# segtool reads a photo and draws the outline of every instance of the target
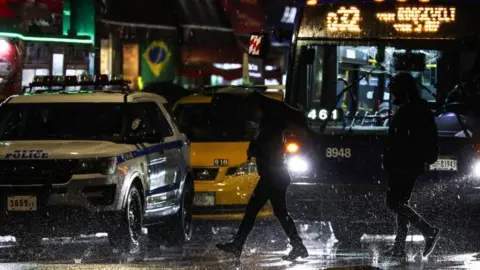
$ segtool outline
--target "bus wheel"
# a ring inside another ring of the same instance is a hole
[[[346,243],[359,243],[361,239],[361,238],[365,232],[365,229],[363,224],[356,223],[352,223],[347,221],[333,221],[331,224],[335,237],[339,242]]]

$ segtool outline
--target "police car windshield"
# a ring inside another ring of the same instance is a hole
[[[178,125],[180,130],[193,142],[224,142],[249,141],[253,136],[257,127],[255,123],[248,121],[245,115],[239,114],[225,114],[226,118],[221,119],[212,115],[212,107],[210,103],[196,103],[192,104],[181,104],[176,107],[174,111],[174,116]]]
[[[120,142],[124,117],[123,103],[48,103],[8,104],[0,105],[0,140],[4,141],[9,140],[99,140]]]
[[[421,96],[431,104],[433,109],[438,109],[448,93],[467,76],[471,69],[477,54],[474,50],[463,50],[437,46],[431,43],[424,47],[404,47],[390,43],[378,43],[374,46],[370,43],[352,42],[338,41],[338,45],[300,45],[297,49],[300,55],[299,65],[294,74],[293,87],[296,91],[293,98],[293,105],[302,108],[315,125],[321,128],[325,123],[327,104],[334,104],[338,112],[343,112],[342,117],[339,113],[331,112],[332,117],[339,117],[335,119],[329,119],[327,128],[341,132],[356,130],[365,131],[386,131],[388,127],[388,117],[397,109],[391,104],[392,99],[388,87],[391,77],[401,71],[409,72],[418,80],[418,87],[421,91]],[[416,56],[416,61],[408,63],[411,55]]]

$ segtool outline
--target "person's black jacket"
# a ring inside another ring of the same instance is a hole
[[[255,138],[250,143],[246,154],[250,157],[255,157],[258,172],[261,177],[269,179],[273,177],[282,179],[277,179],[274,181],[281,181],[277,184],[281,185],[288,184],[289,180],[288,181],[289,176],[284,163],[284,156],[285,150],[283,134],[285,127],[283,121],[276,121],[265,119],[260,124]],[[286,176],[284,177],[278,177],[280,176]]]
[[[438,147],[438,132],[433,113],[431,111],[427,102],[424,99],[418,98],[405,105],[399,107],[391,119],[386,146],[383,157],[383,166],[386,172],[404,172],[421,173],[425,171],[427,165],[432,158],[433,151],[437,151],[431,147]]]

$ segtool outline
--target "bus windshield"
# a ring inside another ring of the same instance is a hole
[[[290,73],[289,86],[290,91],[287,95],[287,102],[304,111],[312,122],[312,127],[321,132],[329,130],[328,134],[348,132],[352,133],[359,132],[385,133],[388,129],[389,116],[395,111],[388,87],[391,78],[399,72],[409,72],[416,78],[421,96],[430,103],[433,111],[440,116],[446,97],[455,87],[471,77],[472,73],[478,74],[477,65],[477,43],[470,38],[423,38],[399,37],[395,39],[384,38],[387,32],[373,28],[354,37],[355,28],[343,38],[339,33],[329,36],[323,29],[329,29],[330,25],[322,25],[317,16],[327,12],[322,8],[317,11],[305,11],[295,47],[294,63]],[[365,7],[360,11],[366,11],[373,12]],[[374,34],[378,30],[378,37]]]

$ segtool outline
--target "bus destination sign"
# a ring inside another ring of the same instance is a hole
[[[470,33],[471,23],[468,23],[468,18],[473,19],[473,14],[471,9],[467,6],[461,9],[453,5],[420,5],[380,4],[336,5],[332,4],[308,8],[305,11],[299,33],[299,37],[321,37],[364,38],[403,38],[414,37],[419,38],[423,37],[428,38],[454,38],[462,34],[466,35]],[[475,6],[474,10],[479,10]],[[469,14],[459,14],[461,12]]]

